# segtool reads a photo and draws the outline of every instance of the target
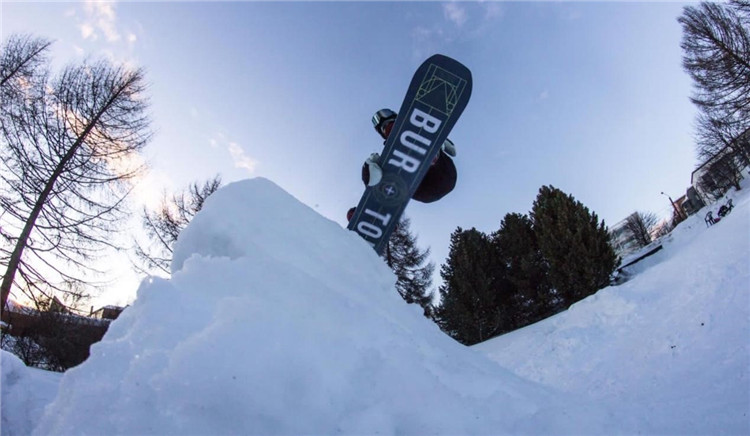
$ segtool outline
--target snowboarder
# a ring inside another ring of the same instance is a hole
[[[446,139],[442,146],[441,151],[433,161],[428,171],[412,197],[415,200],[425,203],[436,202],[454,189],[457,177],[457,170],[451,158],[456,156],[456,148],[450,139]],[[376,112],[372,119],[373,126],[380,136],[386,141],[394,125],[397,115],[393,110],[385,108]],[[382,178],[382,170],[377,162],[381,159],[379,153],[373,153],[365,161],[362,168],[362,180],[366,186],[376,186]],[[347,219],[350,220],[356,208],[351,208],[347,214]]]

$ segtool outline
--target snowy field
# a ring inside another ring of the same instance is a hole
[[[680,225],[664,243],[664,249],[640,263],[638,274],[623,285],[608,288],[550,319],[470,348],[455,343],[421,315],[421,308],[406,305],[394,289],[395,277],[364,241],[304,205],[268,180],[256,179],[230,184],[213,194],[177,243],[172,280],[144,280],[136,300],[111,326],[103,341],[93,346],[91,359],[61,376],[27,368],[14,356],[2,351],[2,435],[219,434],[408,434],[651,434],[750,435],[750,230],[750,186],[734,194],[735,210],[711,229],[703,224],[704,211]]]

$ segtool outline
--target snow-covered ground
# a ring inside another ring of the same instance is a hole
[[[268,180],[256,179],[228,185],[212,195],[177,243],[172,280],[151,279],[142,284],[136,301],[116,321],[85,363],[59,376],[26,368],[5,351],[2,355],[2,435],[28,434],[37,422],[33,434],[670,434],[750,434],[750,324],[750,199],[747,188],[736,195],[734,211],[717,225],[706,229],[700,214],[679,226],[660,252],[644,260],[643,269],[626,284],[605,289],[551,319],[471,348],[456,344],[422,316],[420,308],[406,305],[395,291],[393,274],[361,239],[301,203]]]
[[[0,409],[2,416],[0,423],[0,435],[16,436],[29,435],[43,415],[44,409],[57,395],[59,385],[63,375],[59,373],[26,367],[22,361],[14,355],[2,350],[0,365],[0,388],[1,392]]]
[[[717,224],[707,229],[703,220],[706,210],[691,217],[663,241],[665,248],[633,267],[639,274],[632,280],[620,286],[609,287],[574,305],[567,311],[542,322],[480,344],[474,347],[519,376],[574,395],[584,395],[607,407],[619,428],[633,434],[750,435],[750,209],[747,182],[743,191],[732,193],[736,208]],[[722,202],[712,206],[715,211]]]

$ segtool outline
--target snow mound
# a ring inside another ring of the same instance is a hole
[[[266,179],[256,179],[230,184],[212,195],[176,244],[172,280],[148,279],[141,284],[136,301],[112,324],[103,341],[93,346],[90,359],[65,373],[58,395],[35,430],[36,434],[505,434],[613,433],[605,424],[605,410],[514,376],[477,352],[451,340],[421,315],[421,309],[405,304],[394,289],[395,277],[369,246],[356,235],[327,220]]]
[[[2,413],[0,432],[3,436],[18,436],[29,435],[43,413],[45,405],[52,401],[56,392],[61,376],[60,374],[27,367],[17,356],[4,350],[0,350],[0,402]]]

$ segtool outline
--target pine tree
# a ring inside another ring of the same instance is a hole
[[[506,266],[508,280],[512,283],[515,290],[513,297],[513,330],[533,323],[552,315],[560,309],[560,298],[550,286],[548,278],[548,267],[540,249],[531,219],[527,215],[517,214],[507,214],[501,223],[500,229],[492,235],[492,241],[500,260]]]
[[[512,293],[503,291],[508,289],[509,283],[505,278],[505,271],[494,252],[493,246],[489,237],[473,228],[469,230],[458,228],[451,236],[450,252],[446,264],[442,266],[441,275],[445,284],[440,287],[441,303],[436,310],[435,319],[442,330],[461,343],[468,345],[479,343],[503,332],[503,325],[507,325],[509,304],[505,299]]]
[[[618,258],[609,243],[609,236],[604,222],[600,223],[596,214],[592,214],[586,207],[571,196],[551,186],[543,186],[540,190],[537,198],[533,205],[532,216],[535,233],[538,239],[539,247],[549,267],[549,275],[550,283],[565,300],[565,304],[569,305],[590,295],[609,284],[610,277],[618,265]]]
[[[408,304],[419,304],[423,309],[426,317],[430,317],[432,313],[432,294],[430,290],[434,268],[434,264],[427,261],[430,253],[429,249],[422,251],[417,247],[417,238],[410,232],[410,218],[403,217],[394,231],[387,246],[385,254],[386,261],[397,277],[396,289]]]

